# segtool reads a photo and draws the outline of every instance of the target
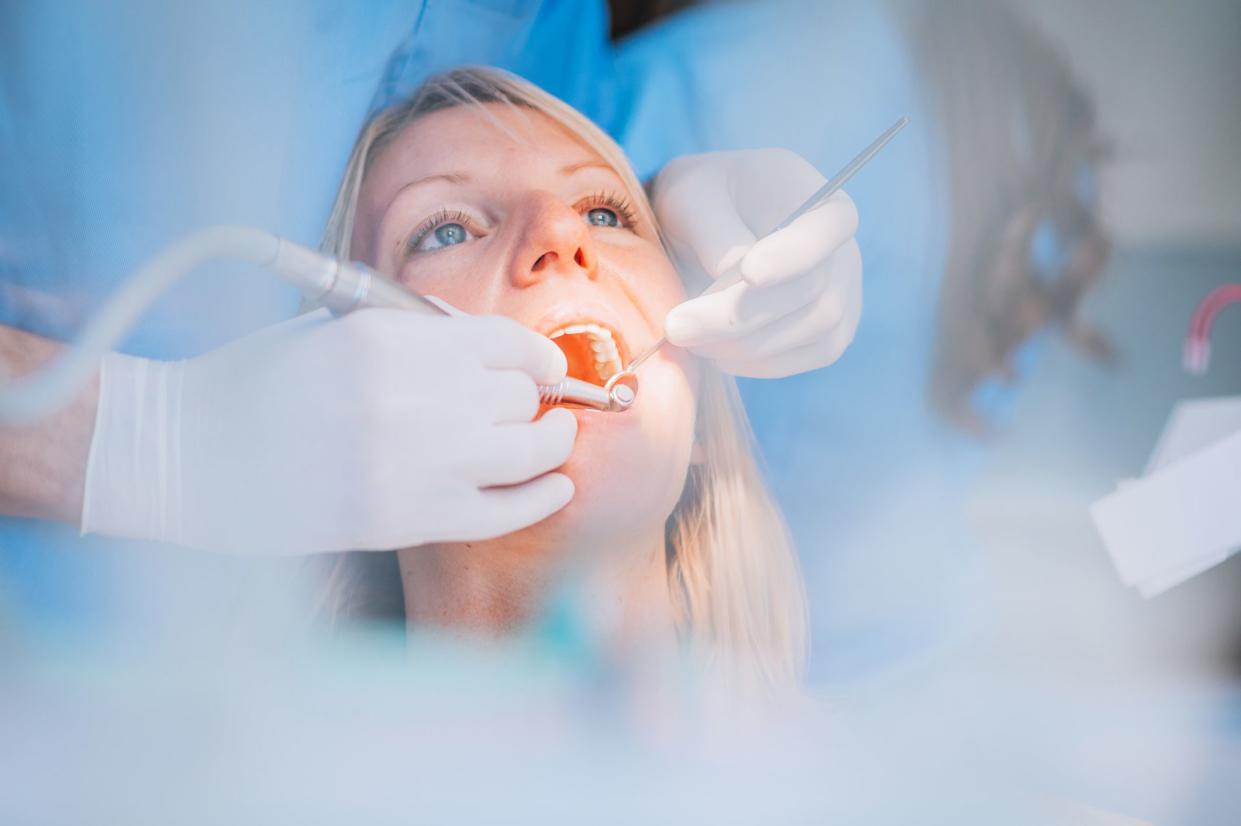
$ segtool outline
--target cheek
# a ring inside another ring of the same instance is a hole
[[[601,255],[601,268],[623,295],[624,299],[639,310],[654,336],[662,335],[664,318],[672,308],[687,298],[685,288],[671,263],[658,247],[649,244],[639,248],[608,248],[605,255]]]
[[[471,243],[456,249],[448,249],[413,257],[400,266],[394,276],[399,282],[421,294],[435,296],[470,314],[478,315],[496,313],[498,274],[498,266],[488,255],[482,244]]]

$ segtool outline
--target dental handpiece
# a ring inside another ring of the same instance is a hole
[[[16,378],[0,377],[0,424],[24,424],[40,420],[69,404],[78,390],[98,372],[100,356],[114,349],[147,309],[174,284],[205,262],[220,259],[234,259],[249,262],[275,275],[299,289],[309,301],[341,315],[361,307],[399,308],[427,314],[456,315],[461,311],[422,296],[360,264],[343,261],[262,230],[241,226],[222,225],[203,228],[172,242],[126,278],[119,289],[109,297],[68,347],[50,364],[33,373]],[[632,387],[603,388],[571,377],[555,385],[539,387],[540,400],[550,403],[570,402],[601,410],[620,412],[629,408],[637,397]]]
[[[324,272],[321,281],[305,293],[309,299],[339,315],[367,307],[406,310],[426,315],[449,316],[465,315],[462,311],[434,297],[423,295],[356,262],[335,267],[333,272]],[[539,398],[542,403],[551,405],[563,403],[576,404],[607,412],[624,412],[636,401],[636,386],[623,382],[616,382],[606,386],[600,386],[572,377],[567,377],[554,385],[538,385]]]

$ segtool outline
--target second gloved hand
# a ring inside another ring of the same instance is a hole
[[[668,313],[665,332],[671,343],[717,362],[721,369],[740,376],[774,378],[811,370],[835,362],[850,344],[857,329],[862,303],[862,268],[860,251],[854,237],[859,219],[852,201],[843,190],[781,231],[762,238],[826,181],[805,159],[788,150],[766,149],[684,156],[669,163],[655,180],[653,206],[679,266],[697,291],[736,269],[743,280],[714,294],[689,300]]]
[[[554,383],[565,376],[565,357],[553,343],[509,319],[497,317],[429,318],[393,310],[368,309],[335,320],[323,310],[266,329],[197,358],[169,364],[120,355],[105,357],[101,373],[99,411],[87,472],[82,531],[176,543],[196,548],[249,553],[302,553],[351,550],[386,550],[438,541],[488,539],[534,524],[564,506],[574,494],[569,478],[553,471],[568,458],[576,435],[576,420],[568,410],[553,409],[534,423],[539,404],[536,383]]]

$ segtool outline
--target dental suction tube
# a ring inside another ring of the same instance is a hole
[[[243,260],[264,267],[303,292],[309,301],[340,315],[363,307],[385,307],[433,315],[452,315],[447,309],[358,263],[343,262],[265,231],[239,226],[217,226],[201,230],[172,243],[134,273],[104,305],[69,348],[52,365],[33,374],[0,382],[0,424],[25,424],[53,414],[66,405],[97,369],[100,357],[115,348],[143,313],[180,278],[208,261],[221,258]],[[615,394],[571,377],[555,386],[539,386],[540,398],[549,403],[568,401],[603,410],[620,411],[628,408],[634,400],[628,393]]]
[[[202,230],[171,244],[134,273],[104,305],[69,348],[51,366],[31,375],[5,381],[0,387],[0,422],[15,424],[29,422],[51,414],[66,405],[97,368],[99,359],[115,347],[152,303],[187,272],[210,260],[225,257],[250,261],[263,266],[296,267],[304,262],[304,257],[295,255],[290,259],[288,244],[272,234],[244,227],[220,226]]]

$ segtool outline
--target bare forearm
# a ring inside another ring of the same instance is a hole
[[[98,397],[98,381],[95,377],[68,407],[46,419],[19,427],[0,425],[0,514],[58,520],[77,524],[81,514],[83,486]],[[12,377],[28,374],[55,358],[64,346],[60,344],[0,324],[0,377]]]

